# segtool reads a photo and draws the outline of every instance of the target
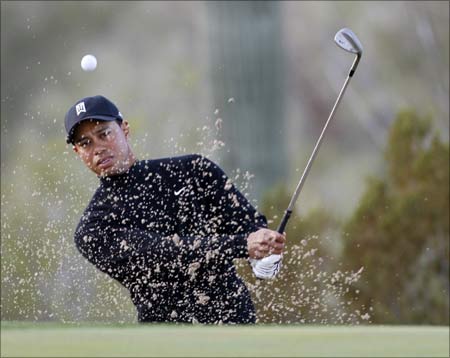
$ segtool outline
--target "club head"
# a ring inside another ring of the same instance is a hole
[[[336,33],[334,40],[337,45],[346,51],[356,54],[361,55],[363,50],[361,43],[355,34],[351,30],[347,28],[343,28]]]

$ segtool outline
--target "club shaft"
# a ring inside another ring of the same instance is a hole
[[[350,72],[345,81],[329,116],[317,141],[299,182],[296,188],[294,193],[291,198],[288,208],[285,212],[279,227],[277,231],[280,233],[284,233],[285,228],[293,210],[296,200],[297,200],[311,167],[317,153],[320,147],[323,138],[329,124],[341,100],[349,82],[355,71],[360,59],[360,54],[355,59],[352,65]]]

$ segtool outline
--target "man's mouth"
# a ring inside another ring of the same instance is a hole
[[[97,161],[97,167],[101,168],[99,169],[104,169],[110,166],[113,162],[113,158],[112,156],[108,156],[108,157],[103,158]]]

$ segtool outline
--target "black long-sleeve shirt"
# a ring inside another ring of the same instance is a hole
[[[142,322],[250,323],[255,321],[255,312],[250,295],[245,285],[237,275],[233,262],[234,258],[244,258],[248,257],[246,237],[252,232],[267,225],[265,217],[259,214],[229,180],[218,166],[204,157],[197,155],[190,155],[156,160],[137,161],[125,174],[101,178],[99,186],[79,222],[75,235],[75,242],[81,254],[98,268],[127,287],[138,312],[138,320]]]

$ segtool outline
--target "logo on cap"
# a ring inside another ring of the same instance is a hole
[[[76,105],[76,112],[78,117],[80,113],[85,112],[86,112],[85,103],[83,102],[81,102]]]

